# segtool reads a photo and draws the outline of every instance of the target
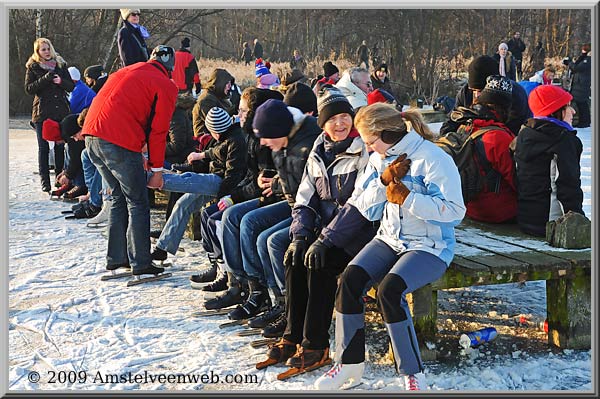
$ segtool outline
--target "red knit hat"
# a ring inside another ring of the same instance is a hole
[[[44,140],[49,141],[62,141],[63,139],[61,135],[61,130],[59,122],[55,121],[51,119],[47,119],[43,121],[42,130],[42,136]]]
[[[381,103],[394,103],[395,99],[391,94],[386,91],[382,89],[377,89],[368,94],[367,99],[368,105],[369,105],[380,102]]]
[[[569,103],[573,99],[572,95],[560,87],[552,85],[539,85],[530,94],[528,100],[529,106],[534,116],[534,117],[549,116]]]

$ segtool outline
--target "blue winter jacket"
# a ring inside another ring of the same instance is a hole
[[[76,114],[81,113],[83,109],[88,108],[96,95],[96,92],[95,92],[80,80],[75,83],[75,88],[71,93],[69,98],[71,113]]]

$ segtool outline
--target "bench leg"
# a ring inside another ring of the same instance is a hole
[[[436,350],[427,349],[426,342],[435,342],[437,329],[436,325],[437,321],[437,290],[433,290],[429,284],[406,296],[412,316],[415,329],[419,342],[422,360],[425,361],[436,360]]]
[[[562,348],[579,349],[591,349],[591,282],[590,269],[576,269],[574,278],[565,278],[546,281],[546,285],[548,320],[548,336],[549,344]]]

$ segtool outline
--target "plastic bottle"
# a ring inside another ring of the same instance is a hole
[[[537,329],[541,331],[548,332],[548,319],[541,316],[524,315],[522,314],[514,317],[515,323],[520,326],[527,327],[532,327]]]
[[[459,345],[465,349],[471,347],[476,347],[482,344],[490,341],[496,338],[497,334],[497,330],[493,327],[488,327],[472,332],[462,334],[459,339]]]

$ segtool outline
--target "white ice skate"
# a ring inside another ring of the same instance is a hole
[[[102,227],[108,222],[109,215],[112,202],[111,200],[104,200],[101,211],[94,217],[89,220],[87,224],[87,227],[95,228]]]
[[[405,390],[414,391],[424,390],[427,386],[424,374],[422,373],[418,373],[413,375],[402,375],[403,378]]]
[[[336,363],[331,369],[316,380],[314,385],[316,389],[323,390],[329,390],[348,389],[360,384],[364,371],[365,364],[364,363],[352,364],[346,364]]]

